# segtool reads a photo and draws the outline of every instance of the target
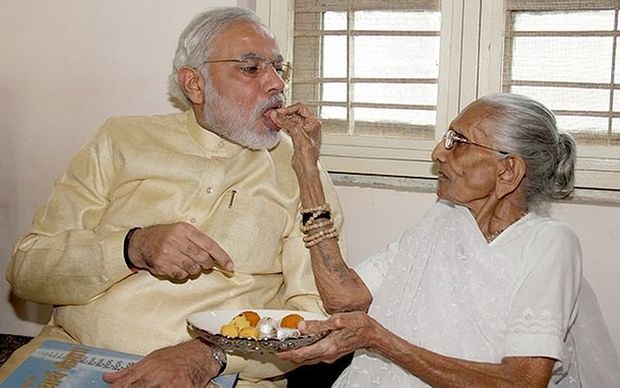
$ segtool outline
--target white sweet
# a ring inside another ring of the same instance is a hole
[[[257,324],[257,328],[259,333],[260,338],[272,338],[276,336],[278,327],[278,323],[270,317],[262,317]]]
[[[281,327],[278,327],[276,331],[276,338],[280,340],[286,339],[289,338],[296,338],[300,336],[302,334],[297,329]]]

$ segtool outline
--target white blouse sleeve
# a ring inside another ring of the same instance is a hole
[[[541,356],[553,358],[561,362],[565,359],[563,352],[563,345],[569,328],[576,316],[576,302],[581,276],[581,249],[577,236],[569,227],[556,221],[544,224],[542,230],[536,231],[534,239],[524,251],[522,275],[517,280],[516,291],[508,310],[506,345],[504,356]]]
[[[354,269],[358,275],[362,279],[373,296],[376,293],[384,278],[388,268],[391,256],[397,249],[398,243],[394,242],[384,249],[370,256],[355,266]]]

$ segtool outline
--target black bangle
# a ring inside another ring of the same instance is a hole
[[[124,239],[123,250],[124,259],[126,264],[129,269],[134,270],[138,270],[139,268],[134,265],[129,257],[129,246],[132,235],[138,230],[142,228],[140,227],[134,227],[129,230],[126,235]]]
[[[302,224],[307,224],[310,220],[327,219],[327,220],[331,219],[331,215],[330,211],[322,211],[320,212],[310,212],[302,213]]]

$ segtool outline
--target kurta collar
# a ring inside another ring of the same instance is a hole
[[[237,153],[243,149],[244,147],[231,142],[208,130],[200,126],[197,122],[193,110],[190,109],[185,112],[186,116],[186,123],[188,131],[197,143],[205,152],[205,156],[210,157],[214,156],[219,157],[229,156]]]

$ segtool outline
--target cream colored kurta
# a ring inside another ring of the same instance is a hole
[[[320,311],[320,301],[314,282],[308,253],[301,241],[298,184],[291,166],[292,145],[289,138],[283,134],[281,143],[272,151],[252,151],[226,141],[200,127],[191,112],[151,117],[126,117],[110,119],[76,155],[65,174],[60,177],[48,202],[35,216],[32,229],[19,240],[7,271],[7,278],[17,296],[40,303],[55,305],[51,325],[61,328],[77,342],[132,353],[145,354],[162,347],[189,340],[185,317],[201,310],[241,307],[293,309]],[[195,279],[179,282],[157,279],[146,271],[132,272],[126,267],[123,257],[123,241],[129,227],[180,222],[191,223],[211,236],[229,253],[235,264],[235,275],[229,278],[218,272],[205,273]],[[228,372],[242,370],[242,379],[260,379],[280,374],[275,366],[230,357]],[[327,197],[332,206],[337,226],[341,225],[341,214],[334,188],[326,174],[322,173]]]

